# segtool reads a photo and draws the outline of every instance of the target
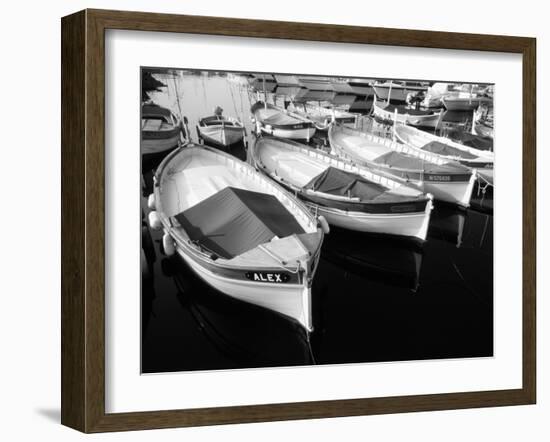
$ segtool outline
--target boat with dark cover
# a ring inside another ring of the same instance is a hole
[[[440,123],[442,118],[443,112],[442,110],[425,109],[417,109],[413,107],[401,105],[397,105],[385,102],[380,102],[375,98],[373,105],[373,112],[375,119],[384,124],[393,125],[397,123],[420,127],[437,127]]]
[[[306,140],[310,140],[313,136],[316,130],[312,121],[297,114],[285,110],[271,104],[260,101],[251,106],[251,111],[257,128],[257,132],[262,132],[271,135],[283,138]]]
[[[245,130],[243,124],[235,118],[229,117],[222,115],[223,110],[218,106],[215,110],[214,115],[201,118],[198,123],[197,130],[200,138],[207,144],[217,147],[227,148],[242,141],[245,134]]]

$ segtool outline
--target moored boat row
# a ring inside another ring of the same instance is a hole
[[[163,230],[162,246],[167,254],[178,254],[192,271],[217,290],[231,297],[272,310],[296,321],[308,332],[313,329],[311,289],[324,237],[331,226],[350,231],[407,238],[422,242],[426,240],[432,209],[438,200],[468,208],[476,179],[482,177],[492,184],[493,153],[476,149],[417,129],[411,126],[437,128],[444,110],[420,110],[410,106],[395,106],[393,92],[423,92],[427,86],[423,84],[374,83],[376,94],[383,97],[387,85],[388,94],[384,102],[374,98],[373,115],[393,127],[390,136],[379,136],[368,128],[359,128],[357,115],[331,106],[323,101],[325,96],[352,91],[372,92],[373,81],[348,80],[330,81],[313,77],[264,75],[250,78],[256,89],[264,89],[264,97],[251,106],[250,113],[258,136],[248,151],[249,164],[212,147],[196,145],[181,138],[175,147],[189,144],[167,155],[154,174],[154,191],[149,199],[151,227]],[[199,140],[211,146],[226,148],[245,139],[244,116],[240,121],[215,111],[213,115],[198,119],[197,132]],[[286,99],[283,106],[269,103],[265,84],[284,81],[292,88],[306,88],[319,100],[300,102]],[[316,148],[309,145],[315,135]]]
[[[259,170],[293,193],[307,205],[313,213],[324,216],[331,225],[355,231],[404,236],[425,240],[432,206],[432,197],[404,183],[388,176],[292,141],[266,137],[261,137],[255,142],[252,153],[252,161]]]

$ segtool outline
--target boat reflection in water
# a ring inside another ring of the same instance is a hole
[[[308,341],[308,333],[297,323],[273,311],[229,297],[216,290],[197,277],[178,257],[164,258],[162,264],[163,272],[171,275],[177,288],[177,299],[182,307],[194,321],[195,326],[209,343],[226,361],[226,368],[310,365],[315,363]]]

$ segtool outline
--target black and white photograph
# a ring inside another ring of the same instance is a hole
[[[152,373],[493,357],[493,240],[494,148],[493,84],[423,79],[330,77],[304,73],[231,72],[150,66],[141,68],[140,114],[141,198],[141,373]]]

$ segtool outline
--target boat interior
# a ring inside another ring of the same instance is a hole
[[[422,195],[418,191],[370,171],[363,173],[356,167],[345,161],[334,159],[328,156],[309,154],[305,151],[293,147],[291,143],[270,138],[264,138],[255,145],[257,157],[266,169],[280,178],[296,187],[333,195],[355,199],[359,201],[371,201],[379,199],[384,195],[405,195],[409,197]]]
[[[177,122],[170,111],[155,105],[144,105],[141,114],[142,123],[141,127],[143,131],[155,131],[172,130],[176,126]]]

